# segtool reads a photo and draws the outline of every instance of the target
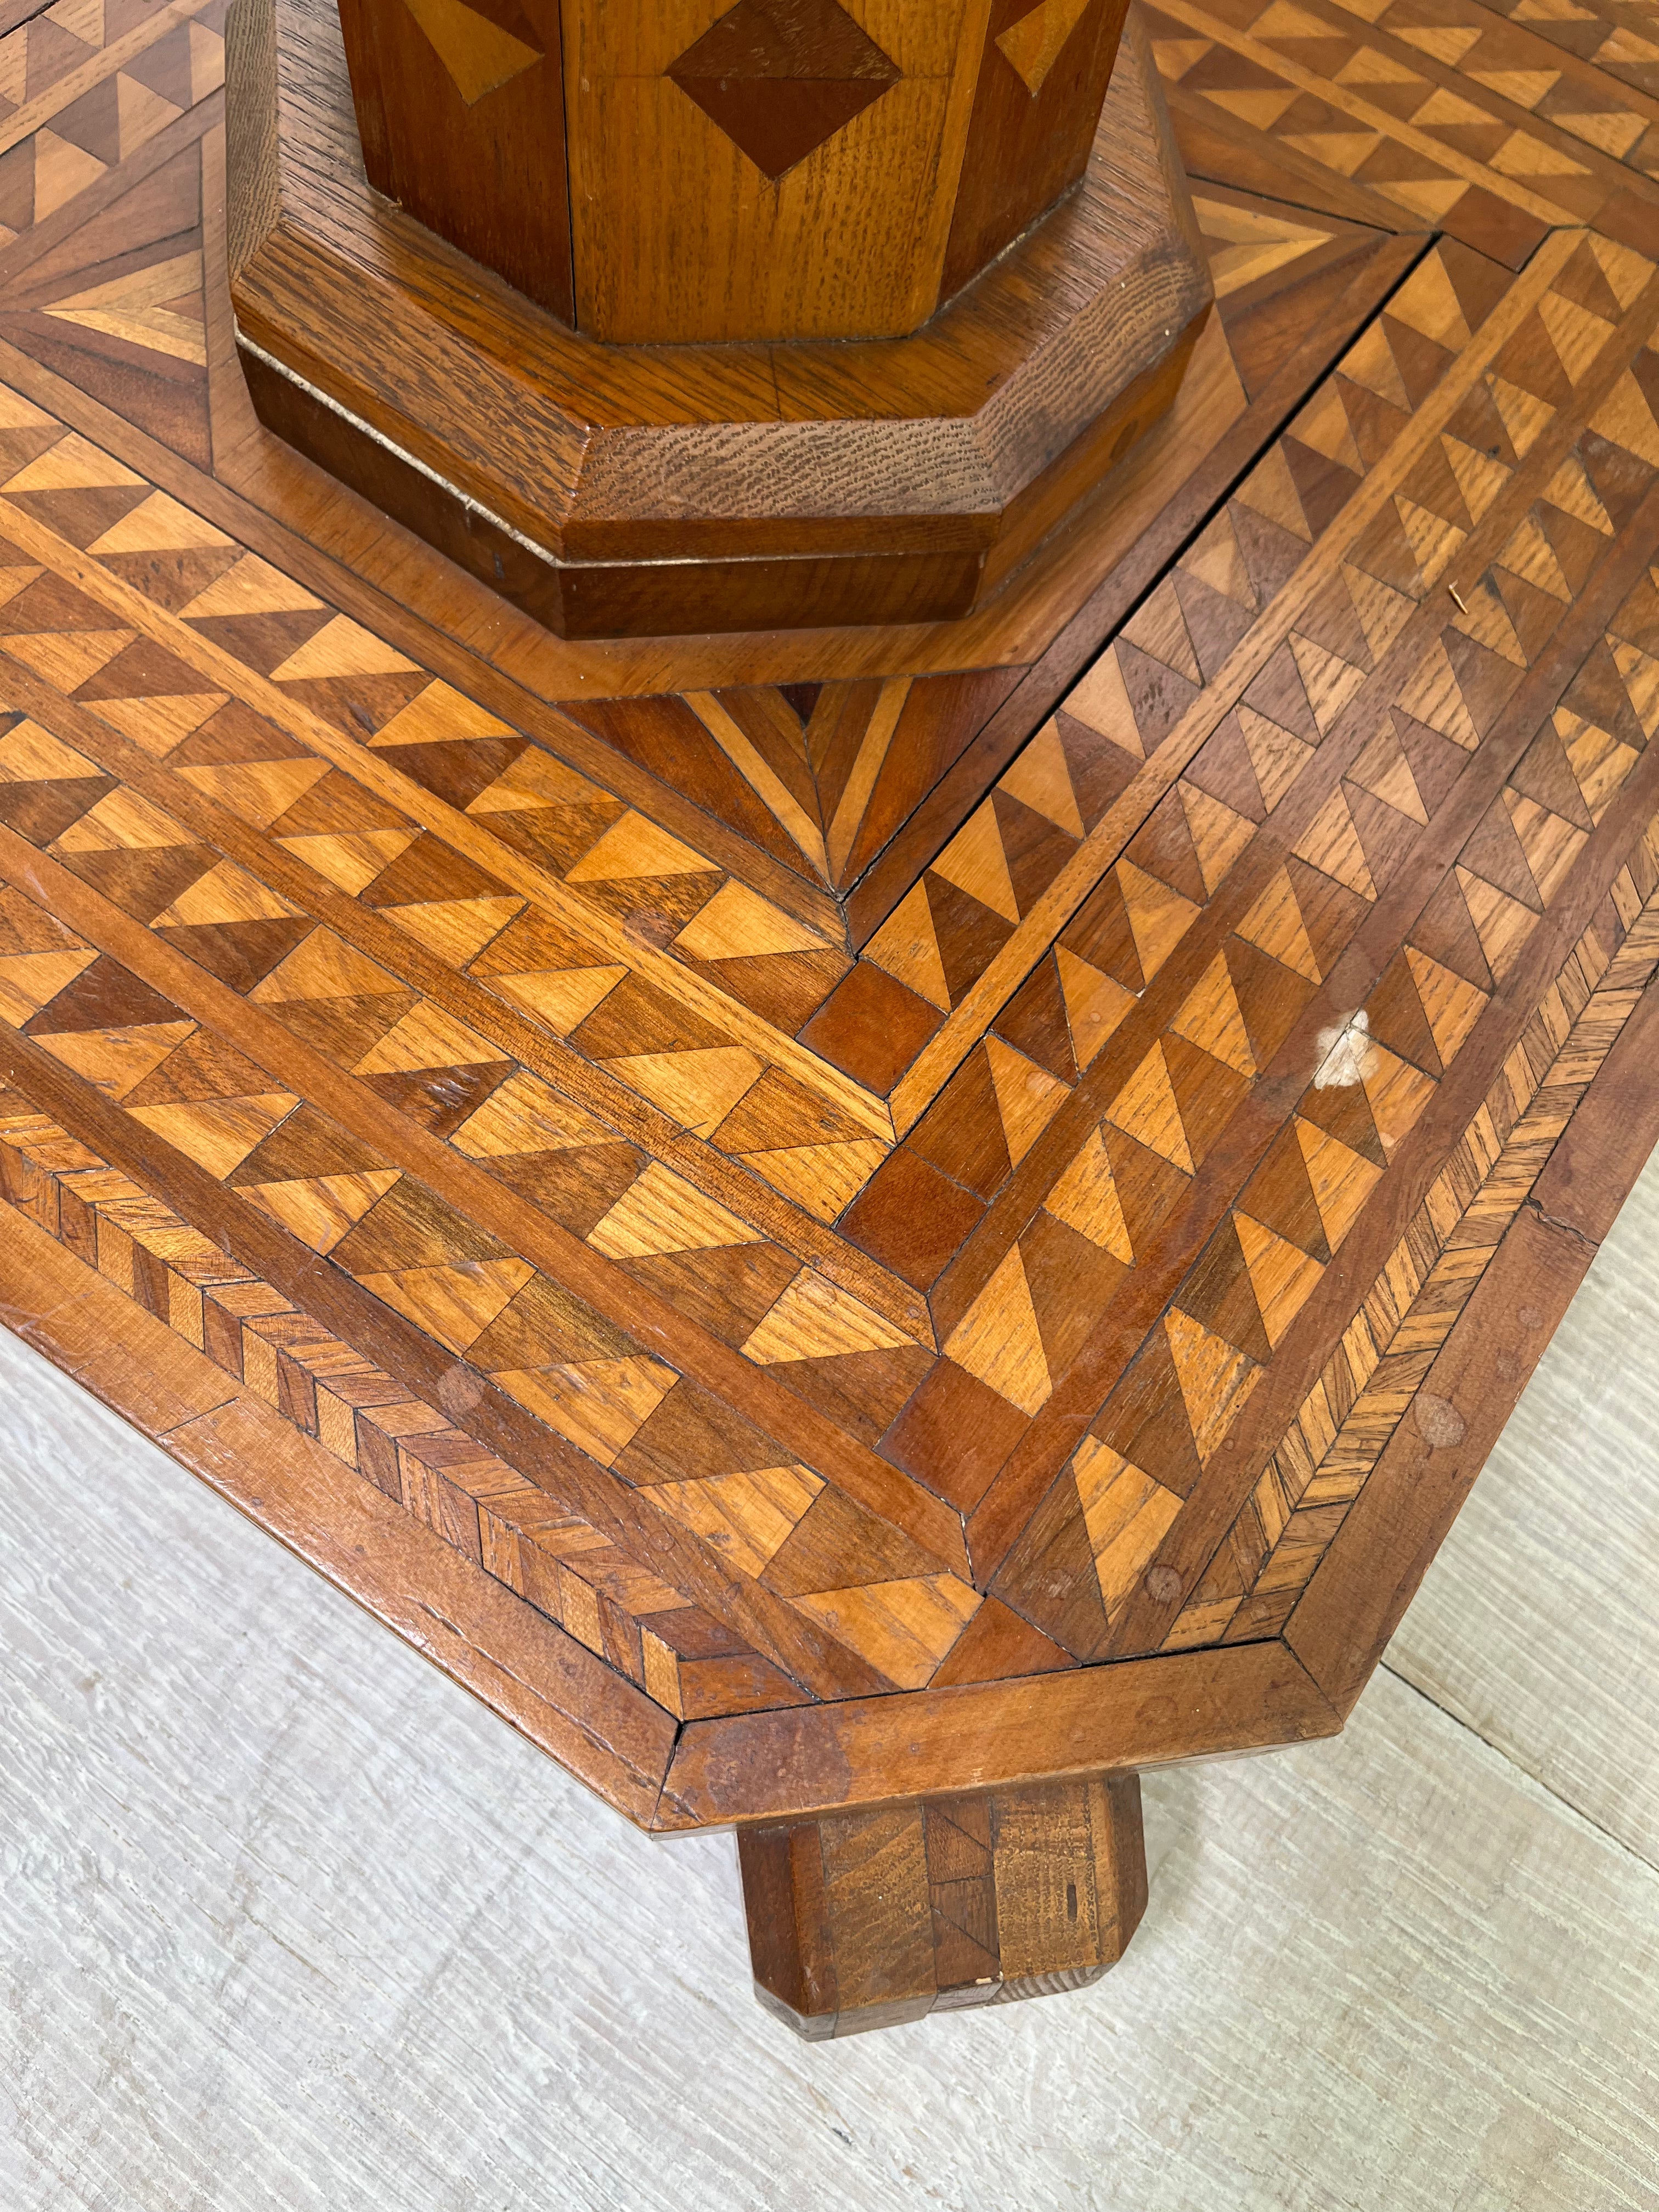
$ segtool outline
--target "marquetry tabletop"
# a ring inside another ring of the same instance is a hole
[[[1632,0],[1501,9],[1469,0],[1169,0],[1145,11],[1218,297],[1176,410],[1097,502],[972,617],[906,629],[572,644],[550,636],[288,452],[254,422],[235,358],[223,271],[222,0],[58,0],[0,39],[0,1047],[9,1315],[642,1825],[775,1824],[1330,1734],[1340,1724],[1659,1128],[1659,9]],[[189,1379],[187,1417],[150,1411],[138,1370]]]

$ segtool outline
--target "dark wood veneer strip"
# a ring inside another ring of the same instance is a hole
[[[918,1292],[745,1169],[679,1127],[657,1108],[376,912],[344,893],[264,835],[35,674],[0,644],[8,695],[39,722],[252,872],[273,890],[474,1029],[502,1045],[506,1053],[616,1127],[619,1139],[633,1141],[926,1344],[933,1336],[925,1301]]]
[[[1393,885],[1350,945],[1161,1233],[1155,1261],[1131,1273],[1057,1389],[994,1482],[969,1523],[969,1547],[981,1573],[993,1575],[1231,1200],[1266,1150],[1305,1080],[1307,1037],[1337,1007],[1359,1000],[1410,925],[1408,902],[1425,899],[1461,842],[1440,836],[1442,823],[1467,836],[1574,674],[1585,650],[1639,574],[1659,532],[1659,485],[1655,486],[1505,708],[1503,724],[1483,741],[1419,854]],[[1430,1110],[1393,1159],[1382,1206],[1368,1212],[1322,1288],[1277,1350],[1269,1377],[1206,1475],[1206,1487],[1284,1402],[1297,1404],[1311,1376],[1294,1394],[1288,1376],[1303,1371],[1302,1348],[1335,1310],[1340,1284],[1373,1252],[1379,1259],[1399,1232],[1388,1230],[1406,1189],[1433,1179],[1425,1170],[1460,1110],[1465,1121],[1503,1056],[1492,1041],[1499,1020],[1489,1008]],[[1573,887],[1547,915],[1493,1004],[1516,1010],[1528,978],[1543,972],[1568,915],[1583,912],[1560,948],[1561,957],[1607,887],[1583,903],[1585,874],[1655,773],[1645,755],[1610,817],[1575,866]],[[1148,1601],[1137,1599],[1121,1625],[1122,1649],[1156,1648],[1170,1620],[1154,1634],[1139,1618]],[[1167,994],[1161,970],[1152,992],[1168,1016],[1178,1003],[1174,989],[1195,980],[1198,966],[1178,948],[1169,966],[1183,962]],[[1310,770],[1346,736],[1352,747],[1364,691],[1319,748]],[[1093,1071],[1054,1121],[1079,1116],[1079,1094],[1091,1103],[1103,1078]],[[1200,1521],[1189,1498],[1172,1538],[1182,1547]],[[1042,1139],[1018,1172],[1034,1180],[1047,1161]],[[1511,485],[1519,509],[1537,495],[1530,469],[1520,493]],[[1486,528],[1503,500],[1486,517],[1467,566],[1481,558]],[[1229,910],[1231,878],[1206,913]],[[1255,882],[1251,857],[1265,842],[1260,832],[1241,861]],[[1097,1070],[1115,1071],[1115,1039]],[[1511,1025],[1518,1030],[1532,1011],[1528,1003]],[[1297,1053],[1305,1065],[1300,1080],[1292,1073]],[[1409,1218],[1421,1190],[1398,1218]],[[1023,1227],[1018,1206],[1006,1218]],[[1211,1549],[1224,1530],[1208,1530]]]
[[[1152,586],[1231,487],[1275,440],[1299,406],[1428,248],[1429,237],[1380,238],[1373,254],[1291,356],[1277,371],[1136,544],[1099,584],[950,769],[870,862],[846,897],[852,943],[866,944],[1046,718],[1054,711],[1138,599]]]
[[[667,1828],[811,1815],[848,1806],[964,1792],[1064,1774],[1098,1773],[1331,1735],[1341,1723],[1305,1668],[1281,1642],[1267,1641],[984,1685],[916,1692],[687,1724],[669,1771],[657,1825]]]
[[[629,1681],[289,1423],[12,1206],[0,1202],[0,1308],[9,1326],[203,1480],[637,1825],[650,1825],[678,1730],[673,1718]]]
[[[1180,1598],[1160,1605],[1141,1588],[1131,1601],[1111,1641],[1114,1651],[1156,1648],[1233,1521],[1302,1401],[1326,1362],[1464,1128],[1636,842],[1659,810],[1659,747],[1648,748],[1627,786],[1628,804],[1609,816],[1579,860],[1565,897],[1543,919],[1481,1022],[1489,1027],[1483,1054],[1460,1054],[1431,1108],[1394,1162],[1379,1198],[1328,1268],[1317,1300],[1310,1301],[1281,1341],[1267,1378],[1204,1472],[1157,1563],[1172,1567],[1182,1583]]]
[[[402,1168],[449,1198],[459,1208],[671,1364],[744,1408],[763,1427],[788,1442],[825,1476],[911,1536],[951,1572],[966,1571],[960,1518],[945,1504],[575,1237],[295,1037],[284,1026],[197,966],[4,825],[0,825],[0,869],[39,901],[191,1014],[228,1036],[289,1088],[301,1083],[307,1096]]]
[[[1595,1246],[1563,1226],[1546,1221],[1528,1201],[1511,1224],[1404,1419],[1401,1419],[1286,1624],[1286,1638],[1345,1718],[1368,1680],[1595,1256]],[[1419,1420],[1416,1409],[1431,1398],[1438,1419]]]

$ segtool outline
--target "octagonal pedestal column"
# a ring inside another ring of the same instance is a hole
[[[622,9],[601,0],[338,0],[367,173],[374,186],[578,330],[619,343],[895,337],[911,333],[1079,179],[1085,165],[1122,27],[1126,0],[695,0]]]
[[[1042,1784],[742,1830],[738,1839],[757,1996],[806,2039],[824,2039],[918,2019],[936,2009],[958,2008],[1079,1988],[1097,1979],[1122,1954],[1146,1908],[1146,1884],[1139,1778],[1134,1774]]]
[[[1119,45],[1115,0],[751,0],[633,11],[571,0],[343,0],[356,82],[331,0],[236,0],[228,44],[230,262],[239,343],[256,409],[267,425],[550,628],[568,637],[939,620],[966,614],[991,593],[1170,403],[1210,301],[1207,270],[1143,40],[1133,26]]]

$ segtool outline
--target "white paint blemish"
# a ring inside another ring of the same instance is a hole
[[[1318,1032],[1315,1047],[1319,1057],[1313,1079],[1314,1087],[1320,1090],[1358,1085],[1374,1071],[1377,1060],[1376,1048],[1369,1035],[1369,1015],[1363,1007],[1341,1023]]]

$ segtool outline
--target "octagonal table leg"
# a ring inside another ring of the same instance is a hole
[[[1041,1784],[744,1829],[738,1837],[756,1988],[761,2001],[807,2039],[823,2039],[918,2019],[932,2011],[1073,1990],[1097,1979],[1122,1954],[1145,1910],[1146,1883],[1139,1779],[1132,1774]]]

